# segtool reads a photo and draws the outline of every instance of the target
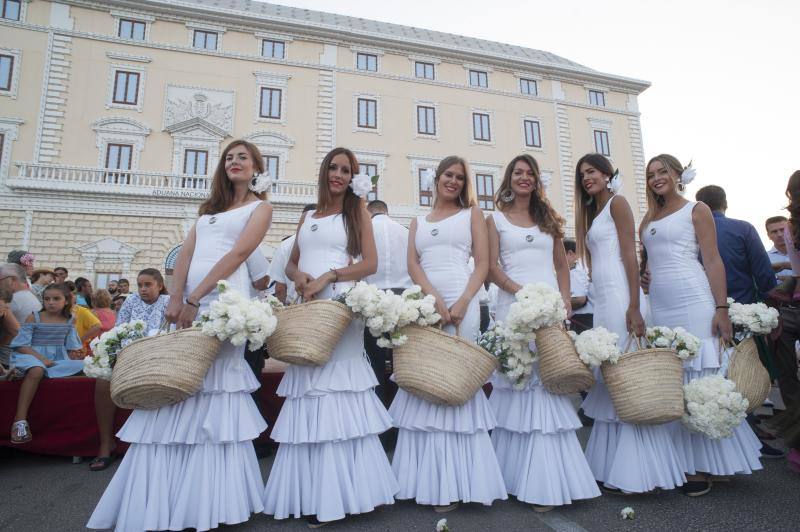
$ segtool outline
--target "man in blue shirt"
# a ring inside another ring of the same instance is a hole
[[[749,222],[725,217],[727,202],[725,192],[720,186],[710,185],[697,190],[696,200],[705,203],[711,209],[716,227],[718,248],[725,268],[728,296],[740,303],[747,304],[766,299],[769,291],[777,285],[769,257],[754,227]]]

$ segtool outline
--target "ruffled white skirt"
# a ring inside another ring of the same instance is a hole
[[[188,528],[207,530],[223,524],[234,524],[247,521],[252,513],[263,510],[261,498],[263,482],[252,442],[267,426],[249,395],[261,385],[243,359],[244,349],[225,342],[204,379],[201,391],[182,402],[154,410],[134,410],[118,434],[119,439],[132,443],[87,524],[88,529],[106,529],[115,527],[120,531],[149,530],[182,530]]]
[[[270,436],[280,445],[263,494],[264,512],[279,519],[314,515],[320,521],[342,520],[346,515],[369,512],[379,505],[392,504],[398,488],[388,460],[377,436],[391,427],[391,419],[373,389],[377,382],[366,355],[357,349],[363,336],[363,323],[354,320],[327,364],[317,367],[291,365],[287,370],[276,393],[286,399]]]
[[[549,393],[542,385],[536,367],[532,377],[523,390],[516,390],[505,377],[495,374],[491,380],[493,387],[489,402],[498,423],[492,433],[492,440],[508,493],[527,503],[557,506],[569,504],[574,500],[598,497],[600,493],[575,431],[582,426],[568,397]]]

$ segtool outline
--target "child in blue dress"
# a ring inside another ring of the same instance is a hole
[[[18,444],[26,443],[33,438],[27,419],[29,407],[37,391],[39,384],[44,377],[65,377],[80,373],[83,369],[81,342],[73,325],[71,294],[64,284],[54,284],[46,287],[42,293],[44,309],[41,313],[36,311],[28,317],[10,346],[14,350],[11,357],[11,365],[15,367],[18,374],[24,374],[17,405],[16,416],[11,428],[11,443]]]

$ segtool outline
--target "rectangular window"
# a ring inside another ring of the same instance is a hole
[[[490,117],[488,114],[480,113],[473,113],[473,136],[474,140],[482,141],[491,142]]]
[[[532,147],[541,148],[541,144],[540,125],[538,121],[528,120],[524,120],[525,140],[525,146]]]
[[[282,90],[273,88],[261,87],[261,93],[260,112],[259,116],[263,118],[280,119],[281,117],[281,102]]]
[[[109,282],[113,280],[118,280],[122,277],[121,273],[117,272],[97,272],[94,283],[94,287],[97,289],[107,289]]]
[[[436,135],[436,131],[435,108],[427,106],[417,106],[417,113],[418,133],[426,135]]]
[[[357,69],[367,71],[377,71],[377,55],[358,52],[357,55]]]
[[[494,210],[494,193],[493,176],[489,174],[476,174],[476,193],[479,207],[483,210]]]
[[[366,128],[377,129],[377,100],[358,98],[358,112],[357,123],[359,128]]]
[[[594,130],[594,134],[595,150],[599,153],[605,156],[610,156],[610,148],[609,141],[608,132],[599,130]]]
[[[262,42],[262,56],[271,58],[284,59],[285,55],[285,42],[265,39]]]
[[[272,155],[265,155],[264,158],[264,165],[265,171],[272,182],[271,188],[272,192],[276,192],[278,179],[279,179],[279,157]]]
[[[126,19],[121,19],[119,23],[119,37],[128,39],[145,41],[145,33],[146,25],[144,22]]]
[[[419,201],[419,205],[424,206],[432,206],[432,202],[433,194],[431,190],[423,189],[423,172],[428,171],[432,171],[433,169],[420,168],[418,171],[418,183]]]
[[[194,30],[193,43],[194,48],[210,50],[217,50],[217,42],[218,36],[216,32],[200,30]]]
[[[0,8],[0,18],[11,20],[20,21],[21,4],[21,0],[2,0],[2,5]]]
[[[534,96],[538,94],[538,88],[537,81],[535,80],[520,78],[520,89],[522,94],[530,95],[534,95]]]
[[[14,62],[14,57],[7,55],[0,55],[0,90],[7,91],[11,90],[12,85]]]
[[[605,107],[605,97],[604,92],[595,90],[589,90],[589,101],[591,105],[601,106]]]
[[[183,173],[187,175],[207,177],[207,169],[208,153],[206,150],[186,149],[184,152],[184,158]],[[207,179],[185,178],[181,181],[184,188],[203,189],[207,188]]]
[[[417,61],[415,64],[415,76],[418,78],[430,79],[431,80],[435,79],[435,75],[434,64],[430,63],[423,62]]]
[[[113,92],[113,103],[134,105],[138,105],[138,96],[140,73],[122,71],[115,71],[115,80]]]
[[[105,167],[112,170],[130,170],[131,166],[133,146],[120,144],[107,144]],[[115,172],[107,171],[105,177],[105,182],[115,184],[130,184],[130,173],[126,172]]]
[[[377,175],[378,171],[376,164],[364,163],[360,163],[360,172],[370,177]],[[372,190],[368,194],[367,201],[373,201],[378,199],[378,191],[377,182],[372,186]]]
[[[469,70],[469,77],[470,85],[473,86],[487,88],[488,86],[488,76],[487,72],[475,70]]]

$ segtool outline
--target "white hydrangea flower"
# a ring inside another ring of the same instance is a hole
[[[617,334],[613,333],[602,327],[598,327],[583,332],[575,337],[575,346],[581,360],[590,367],[599,367],[603,362],[616,363],[620,356],[620,351],[618,347],[618,342],[619,338]]]
[[[733,434],[733,430],[745,419],[748,402],[740,393],[736,391],[735,383],[719,375],[713,375],[693,380],[684,386],[684,395],[686,406],[686,411],[681,422],[689,429],[703,434],[712,439],[721,439],[729,437]]]

